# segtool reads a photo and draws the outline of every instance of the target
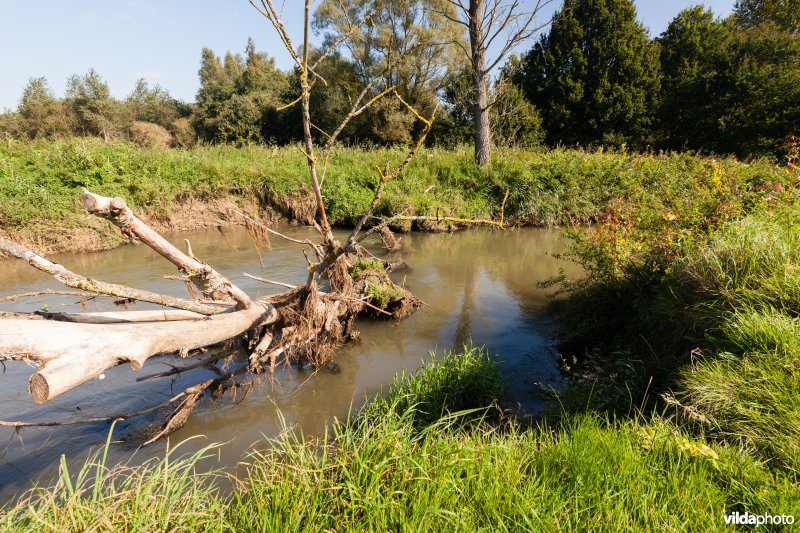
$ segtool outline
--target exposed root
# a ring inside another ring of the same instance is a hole
[[[390,251],[398,251],[402,246],[402,238],[397,238],[390,229],[386,226],[382,226],[379,231],[379,235],[381,239],[383,245],[386,250]]]

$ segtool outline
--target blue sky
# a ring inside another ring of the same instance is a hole
[[[275,36],[269,23],[244,0],[86,0],[25,2],[6,0],[0,2],[0,48],[4,53],[0,60],[0,110],[16,108],[24,85],[30,77],[45,76],[58,96],[62,96],[68,76],[95,68],[108,83],[114,96],[123,98],[132,90],[137,79],[143,77],[168,89],[174,96],[187,101],[193,100],[198,87],[197,71],[202,47],[209,47],[222,55],[226,50],[243,51],[248,36],[254,37],[257,48],[275,56],[279,67],[290,68],[290,60]],[[735,0],[636,0],[639,18],[655,35],[663,31],[671,18],[687,6],[703,3],[712,8],[717,15],[728,15]],[[298,0],[284,0],[284,17],[292,35],[298,35],[302,28],[302,3]],[[545,19],[561,2],[557,0],[542,14]]]

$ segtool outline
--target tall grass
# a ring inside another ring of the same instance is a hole
[[[413,377],[399,376],[389,393],[349,420],[334,424],[327,438],[306,440],[290,429],[248,458],[248,477],[234,483],[234,493],[224,496],[214,488],[214,475],[192,473],[192,466],[202,455],[166,459],[127,473],[101,467],[99,477],[91,477],[97,466],[89,463],[75,481],[65,471],[57,487],[37,490],[0,518],[0,527],[13,531],[35,529],[66,531],[102,530],[381,531],[451,531],[656,530],[661,531],[724,530],[723,516],[734,509],[754,513],[800,513],[798,488],[787,475],[770,471],[741,448],[710,443],[685,435],[663,418],[616,421],[590,414],[566,416],[559,425],[523,428],[496,414],[492,396],[502,395],[497,365],[483,351],[468,347],[463,353],[447,355],[440,363],[429,363]]]
[[[114,246],[121,241],[84,214],[77,199],[83,186],[102,194],[123,197],[134,207],[158,219],[167,218],[176,204],[190,199],[205,200],[229,197],[245,197],[283,214],[303,218],[313,206],[302,203],[307,184],[306,161],[298,147],[217,146],[183,150],[146,149],[129,144],[105,144],[99,140],[82,138],[49,142],[11,142],[0,145],[0,227],[9,231],[33,233],[57,247],[65,229],[103,233],[104,246]],[[726,187],[738,188],[773,180],[779,171],[766,160],[747,164],[731,159],[716,160],[684,154],[657,156],[571,150],[533,151],[497,150],[490,168],[478,169],[468,148],[451,150],[427,149],[421,151],[401,178],[388,183],[376,213],[486,218],[499,217],[501,206],[508,221],[521,224],[558,225],[595,221],[610,200],[622,197],[634,202],[665,206],[698,202],[715,190],[722,175]],[[349,226],[368,206],[379,179],[378,169],[404,158],[403,148],[377,149],[339,148],[331,160],[323,189],[331,222]]]

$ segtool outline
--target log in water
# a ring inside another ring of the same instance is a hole
[[[452,234],[414,234],[404,236],[403,251],[388,257],[401,257],[410,267],[392,275],[428,304],[403,322],[360,321],[361,341],[344,347],[337,356],[335,368],[314,373],[292,369],[278,369],[271,384],[266,378],[238,406],[223,400],[212,406],[208,401],[196,409],[185,427],[169,438],[172,444],[195,435],[205,435],[184,447],[187,452],[213,442],[226,442],[220,462],[208,463],[209,468],[235,465],[261,436],[274,436],[281,430],[280,414],[308,434],[319,434],[334,417],[342,417],[387,385],[398,371],[417,369],[430,350],[444,350],[471,341],[501,355],[509,391],[523,413],[536,414],[543,408],[542,389],[561,387],[553,341],[555,326],[546,314],[547,292],[537,288],[535,283],[558,273],[560,266],[575,274],[577,269],[547,254],[563,250],[564,240],[558,231],[525,228],[502,231],[475,230]],[[181,375],[137,383],[136,377],[170,370],[159,358],[150,360],[140,372],[134,372],[126,365],[109,370],[106,379],[96,379],[42,406],[35,405],[25,387],[32,368],[21,362],[6,363],[5,373],[0,376],[0,420],[77,420],[131,411],[164,401],[186,387],[216,374],[202,368]],[[105,441],[109,423],[63,428],[24,429],[19,436],[12,429],[0,428],[0,502],[33,482],[48,483],[57,472],[60,453],[66,454],[70,464],[82,464],[87,454]],[[187,296],[182,283],[162,278],[175,270],[145,246],[127,246],[110,252],[50,258],[88,276],[177,296]],[[259,258],[244,229],[236,228],[168,236],[177,245],[189,238],[196,256],[210,263],[252,296],[285,290],[280,287],[270,287],[243,276],[244,272],[261,273]],[[276,238],[271,251],[263,251],[264,277],[293,284],[303,284],[307,274],[299,247]],[[63,289],[56,281],[22,263],[0,260],[0,296],[44,289]],[[0,303],[0,310],[23,311],[78,312],[112,310],[108,301],[90,300],[78,305],[75,296],[47,296]],[[164,452],[166,441],[138,450],[139,439],[113,445],[109,461],[131,461],[132,465]],[[117,438],[141,431],[142,420],[120,426]],[[305,228],[283,228],[298,239],[313,235]],[[136,304],[135,309],[149,309],[148,305]]]

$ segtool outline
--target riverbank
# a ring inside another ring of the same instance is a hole
[[[561,349],[574,381],[548,423],[527,424],[505,415],[497,365],[472,348],[400,383],[347,422],[334,425],[327,439],[309,441],[289,434],[249,459],[250,467],[230,495],[219,490],[219,474],[195,474],[201,456],[158,462],[136,469],[86,467],[81,475],[63,476],[59,485],[39,492],[0,518],[11,531],[49,526],[57,530],[201,528],[211,530],[239,529],[384,530],[405,529],[560,529],[727,530],[725,517],[732,513],[800,517],[800,205],[797,168],[680,156],[656,157],[576,152],[521,153],[514,164],[527,160],[528,174],[508,172],[504,183],[523,183],[536,160],[561,161],[551,167],[554,184],[577,177],[573,188],[528,190],[529,202],[562,223],[578,212],[597,222],[591,230],[572,233],[571,257],[582,265],[587,275],[579,281],[556,277],[545,284],[568,292]],[[509,196],[508,213],[520,222],[522,210]],[[529,182],[541,185],[541,172]]]
[[[0,234],[32,246],[44,253],[92,251],[113,248],[124,241],[115,228],[84,213],[79,202],[81,186],[106,196],[121,196],[149,223],[161,232],[233,224],[235,210],[271,221],[282,219],[307,223],[313,215],[314,205],[307,193],[306,159],[297,147],[202,147],[191,150],[158,150],[81,138],[51,142],[8,142],[0,145]],[[376,211],[377,215],[406,214],[499,219],[502,210],[506,222],[519,225],[564,226],[594,222],[614,197],[641,203],[667,205],[694,201],[694,195],[707,195],[720,175],[744,185],[774,179],[779,170],[767,160],[744,164],[731,158],[714,159],[683,154],[651,155],[569,150],[532,151],[497,150],[490,169],[476,168],[470,149],[425,149],[417,156],[402,177],[389,183]],[[331,223],[341,227],[350,226],[369,204],[378,181],[379,169],[406,156],[402,149],[339,148],[331,159],[323,189]]]
[[[479,350],[471,349],[427,367],[410,379],[398,382],[386,397],[377,400],[348,422],[334,424],[329,441],[301,441],[289,431],[266,451],[252,455],[247,478],[235,482],[233,494],[222,493],[218,473],[196,474],[195,465],[213,460],[213,446],[200,454],[179,459],[179,447],[166,459],[135,470],[105,467],[101,455],[80,473],[65,474],[54,488],[39,491],[0,518],[0,524],[11,531],[48,528],[60,531],[83,531],[95,528],[119,530],[302,530],[325,531],[478,529],[557,530],[592,527],[670,531],[725,529],[724,516],[736,508],[754,513],[778,514],[796,511],[791,499],[798,492],[788,473],[771,472],[740,447],[706,442],[680,432],[666,418],[613,420],[594,414],[570,415],[555,427],[520,428],[498,411],[492,400],[503,396],[497,366]]]

